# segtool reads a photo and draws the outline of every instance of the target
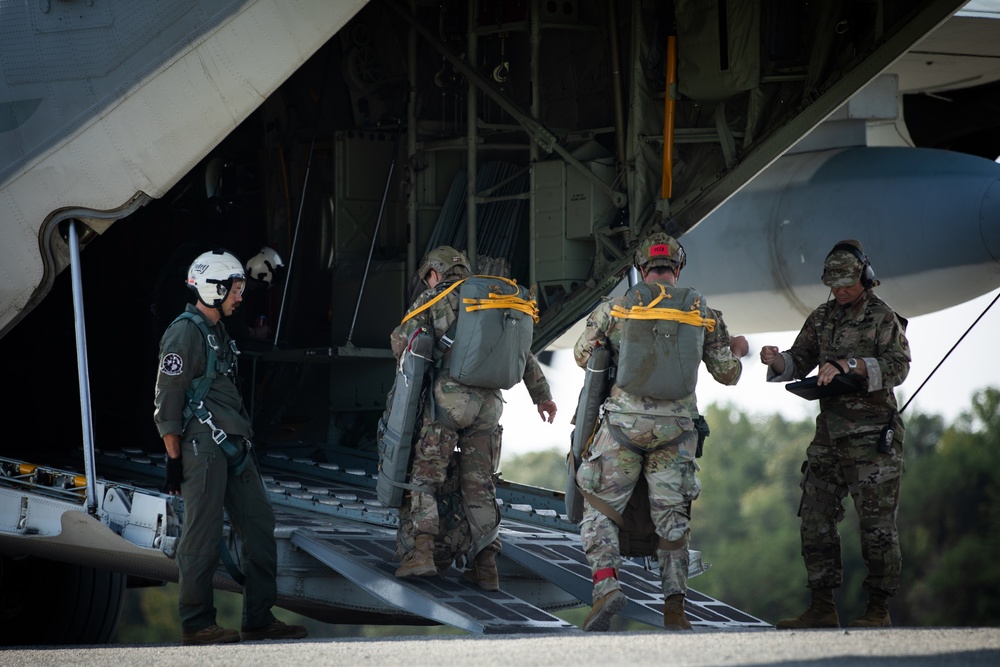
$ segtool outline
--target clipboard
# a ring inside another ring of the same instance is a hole
[[[817,377],[813,376],[794,382],[785,385],[786,390],[807,400],[814,400],[839,396],[858,392],[865,386],[865,378],[855,374],[842,373],[835,376],[830,384],[821,386],[817,385]]]

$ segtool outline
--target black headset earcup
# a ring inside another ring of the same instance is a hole
[[[854,255],[863,265],[862,275],[860,279],[863,287],[867,290],[877,286],[879,282],[875,274],[867,255],[851,244],[847,243],[839,243],[828,253],[827,258],[835,252],[839,251],[847,251]]]

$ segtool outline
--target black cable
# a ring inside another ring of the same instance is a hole
[[[1000,297],[1000,291],[998,294],[962,335],[931,372],[910,398],[906,402],[903,407],[899,412],[904,412],[910,403],[929,380],[940,367],[948,357],[971,330],[997,301]]]

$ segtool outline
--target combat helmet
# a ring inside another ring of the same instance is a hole
[[[646,238],[636,251],[634,261],[636,268],[640,269],[648,269],[656,267],[666,267],[683,269],[686,264],[686,254],[683,247],[676,239],[664,232],[655,232]]]
[[[458,273],[464,276],[472,273],[469,261],[464,254],[450,246],[441,246],[428,252],[421,264],[418,273],[419,278],[426,282],[427,276],[432,269],[437,271],[443,277],[451,273]]]
[[[242,263],[233,255],[226,251],[220,249],[203,253],[197,257],[189,267],[186,283],[188,287],[194,291],[200,301],[208,307],[217,308],[221,306],[230,290],[234,281],[245,281],[245,275]]]
[[[247,262],[246,267],[247,276],[270,285],[273,281],[277,268],[284,266],[282,259],[274,249],[266,246],[263,246],[260,251]]]

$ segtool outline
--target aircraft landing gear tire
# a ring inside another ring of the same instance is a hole
[[[33,558],[15,558],[3,555],[0,559],[0,645],[52,645],[107,644],[114,639],[123,606],[127,578],[124,574],[72,564]]]

